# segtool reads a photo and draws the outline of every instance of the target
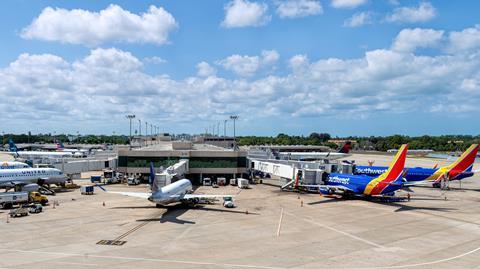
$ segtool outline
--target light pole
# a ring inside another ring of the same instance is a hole
[[[231,117],[230,115],[230,119],[234,120],[233,121],[234,133],[233,131],[234,137],[234,150],[238,149],[237,148],[236,137],[236,120],[240,117],[237,115],[232,115]]]
[[[226,125],[228,121],[229,120],[224,120],[224,147],[228,148],[227,147],[226,138]]]
[[[136,118],[135,117],[135,115],[133,114],[129,114],[131,115],[126,115],[126,118],[129,119],[130,133],[130,137],[129,141],[130,149],[131,149],[132,131],[132,119]]]
[[[139,136],[141,136],[141,121],[142,120],[138,119],[139,125]]]

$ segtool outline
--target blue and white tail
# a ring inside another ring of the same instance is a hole
[[[17,146],[15,144],[12,139],[9,139],[8,144],[9,144],[9,148],[10,152],[17,152],[18,150]]]
[[[157,192],[159,190],[158,187],[156,180],[155,171],[153,162],[150,162],[150,172],[149,183],[151,187],[151,191],[153,192]]]

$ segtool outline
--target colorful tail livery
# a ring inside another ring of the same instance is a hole
[[[346,141],[344,145],[342,146],[338,152],[339,153],[343,153],[348,154],[350,152],[352,145],[351,141]]]
[[[372,179],[367,185],[364,191],[364,195],[379,195],[386,192],[384,191],[393,185],[401,185],[403,179],[402,177],[408,148],[408,144],[406,144],[401,146],[395,157],[385,172],[376,178]]]
[[[65,148],[62,142],[61,141],[57,141],[56,144],[56,150],[59,151],[63,151]]]
[[[465,178],[473,175],[472,168],[479,149],[479,144],[472,144],[455,162],[447,166],[441,167],[425,180],[439,182],[448,172],[448,179],[453,180]]]

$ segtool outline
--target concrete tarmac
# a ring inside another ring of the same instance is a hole
[[[301,194],[281,191],[275,187],[264,185],[253,185],[251,189],[241,190],[233,186],[217,188],[199,187],[195,193],[219,193],[236,194],[236,209],[224,209],[220,204],[198,206],[190,209],[177,206],[166,208],[157,208],[146,200],[106,193],[96,189],[94,195],[88,196],[80,195],[79,189],[59,193],[49,197],[51,205],[46,207],[44,213],[16,219],[7,219],[8,211],[0,209],[0,268],[161,268],[419,268],[480,268],[480,178],[478,175],[461,182],[451,182],[452,190],[444,191],[427,187],[414,187],[411,201],[385,203],[362,200],[348,200],[328,198],[315,194]],[[114,191],[149,191],[147,186],[108,185],[107,189]],[[371,157],[376,159],[376,164],[389,163],[391,156],[354,156],[348,159],[356,159],[360,163]],[[421,164],[432,168],[437,160],[418,158],[409,158],[408,165]],[[116,240],[126,242],[121,246],[97,244],[100,240]],[[406,191],[399,191],[398,196],[406,196]],[[53,200],[60,204],[53,209]]]

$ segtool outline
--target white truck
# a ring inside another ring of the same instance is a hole
[[[212,182],[210,178],[204,178],[203,181],[203,186],[211,186],[212,184]]]
[[[29,201],[29,193],[27,192],[2,192],[4,193],[0,193],[0,204],[2,208],[7,209],[12,207],[13,205],[20,204],[28,203]]]
[[[237,178],[237,184],[238,188],[243,189],[248,189],[249,187],[249,181],[247,179],[241,178]]]

